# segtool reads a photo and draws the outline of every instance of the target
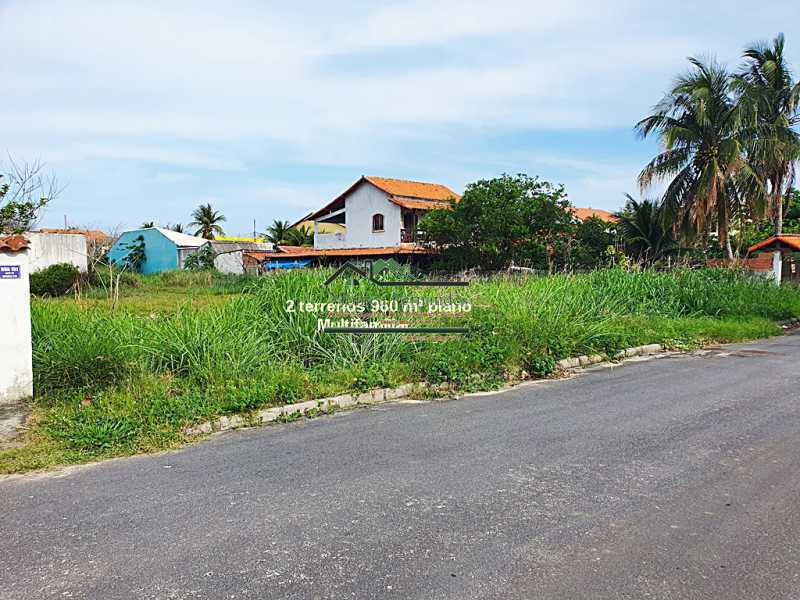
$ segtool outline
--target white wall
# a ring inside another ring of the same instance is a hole
[[[327,233],[316,232],[314,239],[314,247],[317,249],[336,249],[345,247],[346,240],[346,236],[345,232]]]
[[[31,241],[30,254],[30,266],[32,271],[36,272],[54,264],[65,263],[74,265],[82,272],[87,272],[88,257],[87,238],[81,234],[58,234],[29,232],[24,235]]]
[[[362,182],[345,198],[346,224],[346,230],[342,241],[324,234],[316,234],[315,239],[315,248],[359,248],[396,247],[400,245],[401,215],[400,207],[390,202],[389,195],[367,182]],[[384,232],[372,232],[372,216],[377,213],[384,214]]]
[[[0,250],[0,404],[12,403],[33,396],[33,386],[31,332],[29,281],[30,269],[28,251],[14,252]],[[19,268],[19,277],[16,277],[13,267]]]

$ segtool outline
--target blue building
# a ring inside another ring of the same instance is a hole
[[[144,244],[145,259],[141,265],[141,272],[145,274],[151,274],[169,270],[182,269],[186,258],[208,242],[206,239],[172,231],[167,229],[152,227],[123,232],[108,252],[109,261],[121,265],[131,251],[131,246],[136,246],[140,236]]]

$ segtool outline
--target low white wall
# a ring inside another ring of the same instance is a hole
[[[314,238],[314,247],[317,249],[337,249],[346,247],[346,234],[342,232],[330,233],[322,233],[316,232]]]
[[[9,404],[33,396],[33,386],[30,303],[29,282],[30,268],[28,251],[13,252],[0,250],[0,404]]]
[[[86,237],[81,234],[60,234],[29,232],[24,235],[31,241],[30,254],[30,268],[33,273],[55,264],[66,263],[74,265],[82,272],[86,272],[88,267],[88,250]]]

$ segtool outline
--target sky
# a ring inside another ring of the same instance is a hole
[[[458,0],[298,2],[238,1],[0,0],[0,169],[11,155],[17,161],[42,160],[65,188],[45,213],[40,225],[96,227],[118,232],[151,220],[159,224],[188,223],[193,209],[206,202],[227,216],[226,234],[239,236],[264,231],[273,219],[294,221],[331,200],[363,174],[443,183],[460,193],[469,182],[520,171],[565,186],[573,205],[618,210],[626,193],[638,195],[637,173],[658,150],[656,141],[637,139],[633,128],[687,67],[687,56],[713,56],[736,69],[744,45],[785,33],[790,61],[800,71],[800,11],[795,0],[751,2],[576,1]]]

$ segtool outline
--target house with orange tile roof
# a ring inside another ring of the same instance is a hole
[[[314,251],[358,251],[361,255],[365,249],[401,251],[400,250],[416,251],[415,232],[419,220],[430,210],[450,207],[461,197],[445,185],[433,183],[369,176],[363,176],[348,188],[320,209],[304,217],[304,221],[314,223]],[[332,224],[339,225],[339,231],[326,227]]]

